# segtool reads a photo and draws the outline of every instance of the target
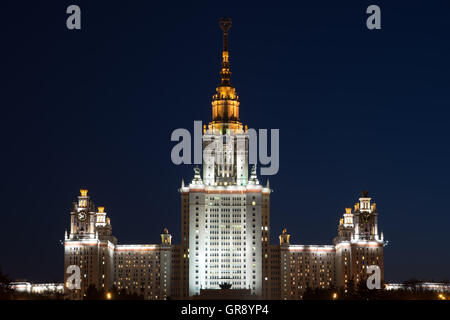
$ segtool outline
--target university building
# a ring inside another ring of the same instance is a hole
[[[353,208],[346,208],[338,227],[338,234],[331,245],[298,245],[290,243],[290,236],[285,229],[279,238],[279,244],[270,244],[270,184],[260,184],[255,167],[249,168],[249,134],[239,117],[239,96],[231,82],[230,59],[228,47],[228,35],[232,20],[221,19],[220,25],[223,31],[223,45],[220,80],[212,99],[212,121],[203,127],[203,167],[194,169],[193,180],[188,184],[182,184],[179,190],[181,197],[181,244],[173,244],[169,233],[166,228],[161,235],[161,244],[123,245],[113,236],[111,223],[104,208],[95,206],[86,190],[82,189],[70,213],[70,233],[66,232],[64,243],[64,273],[65,293],[69,299],[82,299],[90,285],[108,291],[114,286],[118,289],[141,295],[148,299],[187,299],[201,296],[203,291],[210,291],[225,283],[240,292],[248,291],[255,297],[266,299],[301,299],[306,288],[346,288],[367,278],[366,268],[370,265],[378,265],[383,278],[383,234],[378,231],[378,211],[366,191]],[[81,271],[81,289],[68,290],[69,273],[65,271],[71,265],[78,265]]]

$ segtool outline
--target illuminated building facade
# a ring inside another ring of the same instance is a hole
[[[346,208],[345,212],[339,221],[338,236],[334,238],[334,245],[290,245],[290,236],[285,229],[280,237],[280,276],[281,284],[280,299],[301,299],[306,288],[319,288],[323,289],[340,288],[348,290],[350,285],[357,286],[360,281],[365,281],[372,273],[367,274],[367,267],[372,265],[380,267],[381,284],[384,280],[384,271],[383,250],[384,246],[383,233],[378,234],[378,214],[375,203],[371,203],[371,199],[367,192],[363,192],[362,196],[353,208]]]
[[[125,290],[130,294],[142,295],[147,299],[165,299],[170,293],[171,289],[172,253],[171,237],[166,228],[161,236],[161,245],[119,245],[116,238],[112,234],[112,226],[103,206],[96,209],[88,194],[88,190],[82,189],[78,201],[74,203],[70,216],[70,234],[65,233],[64,248],[64,271],[70,266],[75,265],[80,267],[81,283],[81,289],[68,290],[67,284],[69,273],[64,273],[65,293],[69,299],[83,299],[89,286],[93,285],[98,290],[109,291],[114,286],[119,290]]]
[[[73,208],[70,214],[70,230],[69,234],[65,233],[64,248],[64,260],[65,270],[71,265],[76,265],[80,267],[81,275],[81,290],[70,290],[70,299],[82,299],[89,285],[93,285],[98,289],[102,289],[111,288],[113,282],[114,270],[114,250],[117,243],[116,239],[112,234],[112,229],[109,218],[107,218],[103,207],[96,208],[87,193],[89,190],[81,189],[77,202],[73,202]],[[64,273],[64,283],[67,283],[67,279],[70,274]]]
[[[186,186],[183,181],[179,190],[181,197],[181,243],[173,246],[167,230],[162,234],[162,243],[158,245],[118,245],[103,207],[96,209],[84,189],[71,211],[71,233],[65,237],[65,271],[72,263],[81,267],[82,281],[80,290],[66,290],[69,298],[82,299],[90,284],[100,289],[110,290],[112,286],[137,294],[142,294],[147,299],[184,299],[198,295],[203,291],[218,289],[221,283],[231,284],[233,289],[250,290],[251,294],[268,299],[301,299],[306,287],[317,288],[347,287],[351,280],[355,283],[366,278],[365,267],[369,264],[378,264],[383,274],[383,236],[378,236],[378,213],[367,194],[360,198],[354,209],[347,209],[340,223],[334,245],[294,245],[290,243],[290,236],[284,229],[278,245],[270,244],[270,197],[271,191],[268,181],[265,186],[260,184],[254,165],[249,171],[249,134],[239,117],[239,97],[230,80],[231,76],[228,45],[228,35],[232,20],[221,19],[220,25],[223,31],[223,45],[220,82],[212,99],[212,121],[203,128],[202,144],[203,156],[203,169],[195,168],[193,180]],[[65,284],[69,275],[65,273]]]
[[[358,202],[354,203],[354,208],[346,208],[345,212],[339,222],[338,235],[334,240],[334,244],[336,249],[336,284],[347,289],[350,281],[356,284],[360,281],[367,279],[367,266],[375,265],[380,267],[381,276],[381,280],[384,281],[384,257],[383,253],[384,243],[384,237],[383,232],[379,233],[378,226],[378,212],[375,203],[371,203],[372,198],[369,197],[368,192],[363,192]]]
[[[19,293],[25,293],[43,295],[64,294],[64,283],[33,283],[25,281],[16,281],[9,284],[9,288]]]

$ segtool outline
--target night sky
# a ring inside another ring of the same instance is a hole
[[[171,132],[178,127],[193,130],[193,120],[211,121],[211,97],[219,80],[221,33],[218,23],[220,17],[231,17],[230,47],[232,79],[241,100],[240,119],[251,128],[280,128],[280,172],[271,178],[271,241],[276,244],[282,228],[287,227],[294,244],[331,244],[344,208],[352,205],[366,189],[378,204],[380,227],[389,243],[385,250],[385,276],[387,281],[402,281],[412,277],[439,280],[450,279],[449,227],[450,161],[449,139],[450,95],[449,1],[313,1],[271,2],[189,1],[72,1],[1,1],[1,84],[0,267],[13,278],[23,278],[33,281],[63,281],[63,231],[69,227],[69,213],[81,187],[86,187],[96,205],[104,205],[112,222],[113,232],[121,244],[160,243],[160,234],[165,226],[173,235],[173,243],[180,243],[180,196],[178,190],[182,177],[189,183],[193,177],[192,165],[176,166],[170,162]],[[66,27],[66,7],[71,4],[80,5],[82,14],[82,30],[70,32]],[[382,30],[371,31],[366,28],[366,7],[377,3],[381,8]]]

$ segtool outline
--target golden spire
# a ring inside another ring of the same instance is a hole
[[[243,128],[242,124],[239,120],[239,98],[234,87],[232,85],[230,80],[231,76],[228,46],[228,34],[232,24],[231,18],[221,18],[219,24],[223,32],[223,42],[222,59],[220,75],[221,81],[216,90],[216,94],[213,95],[212,102],[212,121],[210,124],[213,129],[219,130],[225,133],[227,129],[234,131],[241,131]]]
[[[222,63],[222,68],[220,73],[221,79],[221,84],[219,85],[229,85],[231,84],[230,77],[231,79],[231,74],[229,61],[228,42],[228,32],[232,25],[232,20],[229,18],[221,18],[219,22],[220,27],[223,31],[223,40]]]

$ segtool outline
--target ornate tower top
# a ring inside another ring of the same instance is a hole
[[[163,233],[161,235],[161,243],[162,245],[166,245],[170,246],[171,245],[171,241],[172,237],[169,233],[167,228],[164,228]]]
[[[290,243],[290,236],[287,232],[287,230],[288,229],[284,228],[281,235],[279,236],[280,244],[281,245],[289,245]]]
[[[221,67],[220,76],[221,80],[212,99],[212,122],[210,123],[213,129],[219,130],[224,134],[227,128],[233,131],[238,130],[242,130],[243,127],[239,120],[239,98],[234,87],[231,85],[231,76],[228,43],[228,36],[232,23],[231,18],[220,18],[219,25],[223,32],[223,45]]]

